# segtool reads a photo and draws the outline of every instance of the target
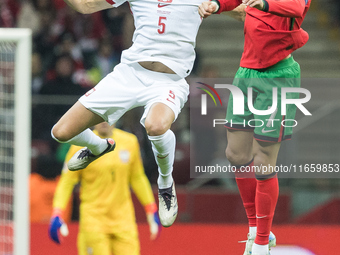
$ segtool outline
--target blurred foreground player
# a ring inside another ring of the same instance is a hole
[[[116,151],[106,154],[82,171],[69,171],[65,165],[55,193],[53,205],[54,209],[50,224],[49,232],[50,236],[55,242],[60,243],[59,232],[63,235],[67,235],[67,227],[63,221],[63,212],[75,185],[80,182],[81,186],[80,195],[81,202],[80,209],[80,221],[78,239],[78,249],[79,255],[127,255],[139,255],[140,251],[137,228],[130,190],[130,186],[145,209],[151,233],[151,239],[155,239],[160,233],[160,224],[154,199],[150,184],[144,172],[137,139],[134,135],[112,127],[105,122],[95,126],[95,134],[102,138],[111,138],[117,141]],[[80,148],[72,145],[66,157],[66,162]]]
[[[274,112],[268,115],[256,115],[249,110],[246,97],[244,107],[245,115],[233,115],[233,96],[229,100],[226,119],[228,145],[226,151],[226,155],[231,164],[240,169],[247,167],[254,170],[256,179],[252,176],[236,174],[236,180],[249,222],[249,233],[244,255],[269,255],[269,240],[271,227],[279,192],[278,182],[275,170],[263,171],[264,167],[275,166],[280,146],[282,141],[291,138],[293,128],[285,127],[280,123],[286,119],[295,119],[296,106],[288,105],[286,115],[281,115],[281,88],[287,87],[294,88],[300,87],[300,65],[292,58],[291,53],[305,44],[308,40],[308,34],[301,29],[301,25],[310,6],[311,0],[213,0],[209,2],[204,2],[199,8],[199,12],[202,17],[207,17],[213,13],[219,13],[233,9],[241,4],[245,7],[246,14],[244,30],[245,38],[244,50],[239,69],[232,84],[242,90],[243,94],[247,96],[247,89],[251,87],[253,91],[253,105],[256,110],[268,110],[272,105],[272,88],[278,88],[278,104]],[[259,119],[265,124],[254,128],[247,124],[250,119]],[[298,93],[288,94],[287,98],[298,98]]]
[[[101,139],[88,128],[104,121],[112,125],[127,111],[138,106],[144,106],[145,110],[140,122],[145,128],[152,146],[159,173],[158,183],[159,193],[159,214],[162,225],[167,227],[172,225],[177,216],[178,208],[174,182],[172,176],[176,139],[174,134],[170,129],[171,125],[176,119],[187,99],[189,92],[189,87],[184,78],[189,75],[193,67],[195,56],[194,50],[196,37],[201,21],[198,9],[203,0],[193,0],[185,2],[178,0],[128,0],[134,19],[135,29],[133,37],[133,45],[122,53],[121,63],[116,66],[113,71],[100,81],[98,85],[81,97],[77,103],[67,111],[52,129],[52,137],[59,142],[65,142],[86,148],[80,150],[68,161],[68,169],[73,170],[82,169],[99,157],[113,150],[115,146],[115,141],[111,139]],[[68,5],[80,13],[87,14],[119,6],[127,0],[64,0]]]

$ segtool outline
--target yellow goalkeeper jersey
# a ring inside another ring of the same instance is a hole
[[[80,195],[81,204],[80,207],[80,231],[92,232],[113,233],[124,231],[129,231],[136,228],[134,209],[131,197],[130,186],[143,206],[147,205],[154,202],[154,198],[150,184],[144,172],[140,152],[138,141],[135,135],[126,132],[115,128],[111,137],[116,141],[116,147],[114,151],[106,154],[93,162],[85,169],[78,171],[68,171],[66,163],[56,190],[53,204],[54,208],[65,209],[75,184],[81,182]],[[72,145],[66,157],[65,163],[82,147]]]

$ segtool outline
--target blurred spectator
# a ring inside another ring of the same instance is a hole
[[[15,0],[0,0],[0,27],[15,27],[16,25],[16,21],[17,15],[19,11],[20,7],[19,3]]]
[[[36,172],[30,175],[30,218],[31,222],[48,223],[53,209],[53,198],[54,194],[61,172],[62,165],[56,161],[53,157],[46,155],[41,155],[38,159]],[[69,204],[65,212],[64,216],[66,221],[70,221],[71,215],[71,204]]]
[[[54,53],[54,49],[56,45],[57,39],[60,34],[60,29],[56,23],[55,19],[56,15],[55,11],[52,9],[50,10],[44,10],[39,13],[39,23],[44,24],[37,32],[33,37],[33,50],[41,55],[42,59],[43,67],[43,71],[45,72],[51,67],[53,63]]]
[[[105,25],[113,37],[113,46],[116,50],[120,52],[125,49],[129,47],[131,45],[125,45],[124,38],[124,32],[128,32],[130,35],[133,30],[131,31],[127,31],[128,29],[125,25],[126,22],[128,17],[132,17],[129,7],[130,6],[126,3],[124,4],[118,8],[113,8],[104,10],[100,12],[102,16]]]
[[[83,62],[83,55],[81,49],[77,43],[74,37],[71,33],[65,33],[59,37],[59,44],[56,45],[54,49],[54,53],[57,57],[63,55],[67,55],[71,56],[75,64],[75,68],[77,69],[81,69],[84,67]]]
[[[18,15],[17,26],[20,28],[29,28],[31,29],[33,34],[37,34],[40,29],[42,24],[38,21],[40,21],[39,14],[31,1],[26,1],[21,4],[21,8],[19,13]]]
[[[99,46],[98,53],[94,58],[93,62],[93,66],[88,72],[88,73],[93,84],[96,84],[109,73],[113,70],[114,66],[118,64],[120,60],[120,54],[114,50],[112,43],[108,40],[102,40]]]
[[[60,11],[58,17],[58,21],[64,28],[64,32],[72,33],[75,37],[77,41],[78,41],[85,37],[98,39],[102,37],[105,33],[105,25],[102,20],[101,16],[96,13],[88,15],[83,15],[75,11],[71,8],[65,8],[61,13]]]
[[[42,11],[46,10],[55,9],[55,6],[53,5],[53,1],[47,0],[32,0],[32,2],[34,6],[37,11]]]
[[[58,13],[56,22],[61,29],[63,34],[72,34],[74,41],[76,42],[83,52],[93,52],[97,49],[98,45],[98,40],[102,38],[106,33],[107,30],[104,23],[100,13],[96,13],[88,15],[83,15],[75,11],[71,8],[65,8],[58,12]]]
[[[44,80],[42,69],[41,57],[39,53],[33,53],[32,56],[32,93],[35,94],[39,93],[40,90],[43,84]]]
[[[65,54],[60,56],[56,61],[55,66],[55,78],[49,81],[43,85],[40,91],[40,94],[47,95],[82,95],[87,91],[79,85],[73,82],[72,77],[75,68],[73,60],[69,55]]]
[[[57,10],[59,10],[65,8],[67,5],[64,0],[53,0],[54,5]]]
[[[40,93],[42,95],[69,95],[80,96],[86,92],[87,90],[83,88],[72,80],[72,76],[74,69],[74,64],[72,58],[68,55],[61,55],[57,60],[55,66],[55,78],[44,83],[41,88]],[[32,121],[34,126],[32,130],[32,134],[33,138],[45,139],[49,139],[50,133],[52,126],[69,108],[75,101],[65,101],[64,97],[60,97],[55,99],[58,100],[58,104],[43,104],[37,105],[33,108]]]
[[[95,85],[89,78],[84,67],[84,58],[82,50],[79,44],[71,33],[65,33],[61,35],[58,41],[59,43],[55,46],[54,50],[55,58],[59,58],[59,56],[64,55],[69,55],[72,59],[74,63],[74,68],[72,78],[74,82],[79,84],[83,87],[87,88],[91,88]],[[47,79],[53,78],[54,73],[52,68],[47,74]]]
[[[41,0],[32,0],[30,1],[25,1],[21,4],[21,8],[18,17],[18,27],[23,28],[28,28],[32,29],[33,35],[38,34],[41,30],[48,31],[44,30],[51,22],[45,23],[41,21],[46,21],[47,18],[52,18],[53,22],[56,16],[55,7],[51,1]],[[53,15],[49,17],[45,17],[45,13],[52,13],[53,11]]]

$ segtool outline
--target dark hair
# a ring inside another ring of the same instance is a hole
[[[61,173],[62,165],[54,156],[48,155],[40,155],[37,160],[37,167],[36,172],[42,176],[47,179],[53,179],[60,175]]]

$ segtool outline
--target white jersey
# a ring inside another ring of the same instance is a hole
[[[127,64],[144,61],[151,61],[160,62],[172,69],[178,75],[183,78],[189,75],[192,69],[195,58],[195,53],[194,49],[197,33],[202,20],[198,12],[198,7],[204,0],[182,0],[128,0],[134,17],[135,29],[133,37],[133,45],[128,49],[123,51],[122,55],[121,62]],[[119,0],[112,2],[112,0],[106,0],[116,8],[127,0]]]

